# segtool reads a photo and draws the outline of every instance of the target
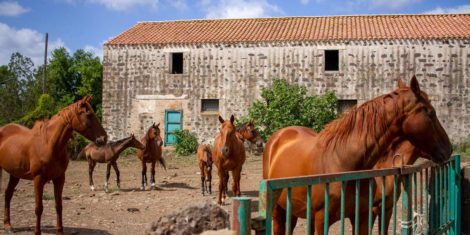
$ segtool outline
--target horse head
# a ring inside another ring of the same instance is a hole
[[[245,138],[253,144],[255,144],[257,148],[261,149],[263,147],[264,143],[264,142],[261,136],[254,126],[253,122],[251,120],[250,122],[246,124],[245,131],[246,135]]]
[[[163,144],[163,140],[161,137],[161,132],[159,127],[160,123],[157,124],[153,123],[151,127],[149,129],[147,133],[147,137],[151,140],[155,140],[158,146],[162,146]]]
[[[404,139],[408,140],[422,152],[423,156],[427,156],[436,162],[442,162],[448,159],[452,152],[452,146],[448,136],[438,119],[434,108],[431,104],[428,96],[425,92],[421,90],[418,82],[415,76],[413,76],[408,87],[401,81],[398,82],[398,89],[395,91],[398,95],[398,101],[397,105],[403,107],[403,113],[401,118],[401,128]]]
[[[64,109],[61,113],[64,119],[71,127],[75,131],[76,131],[88,139],[93,141],[99,145],[105,144],[107,141],[107,135],[104,129],[100,123],[94,112],[90,103],[91,98],[89,96],[85,96],[85,97]]]
[[[131,146],[135,148],[142,149],[142,150],[145,149],[145,145],[144,145],[139,141],[136,139],[134,134],[132,133],[130,137],[130,146]]]
[[[231,141],[236,138],[236,129],[234,125],[234,117],[235,116],[231,115],[230,120],[224,120],[219,114],[219,122],[221,123],[220,130],[220,140],[221,138],[220,146],[215,146],[215,148],[220,148],[216,150],[221,151],[221,152],[223,156],[228,156],[230,151],[230,149]]]

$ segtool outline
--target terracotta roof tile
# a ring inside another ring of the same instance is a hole
[[[307,17],[260,18],[248,19],[183,20],[179,21],[149,22],[142,22],[135,25],[106,43],[110,45],[129,44],[189,44],[212,43],[261,42],[296,41],[324,41],[347,40],[371,40],[396,39],[470,39],[470,14],[436,14],[434,15],[378,15],[356,16]]]

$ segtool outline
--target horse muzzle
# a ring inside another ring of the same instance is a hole
[[[229,148],[224,146],[225,147],[220,148],[222,149],[220,150],[223,156],[227,156],[229,153]]]
[[[101,136],[97,138],[96,139],[95,141],[97,145],[103,145],[107,143],[107,137],[105,136]]]
[[[264,142],[261,140],[260,140],[256,142],[256,147],[260,149],[263,148]]]

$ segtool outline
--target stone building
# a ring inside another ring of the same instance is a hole
[[[274,78],[282,78],[290,82],[307,86],[311,94],[321,94],[330,90],[335,91],[342,106],[360,103],[393,90],[399,77],[407,82],[412,75],[416,75],[423,90],[429,93],[438,116],[454,143],[460,142],[470,136],[470,14],[433,15],[389,15],[237,19],[191,20],[160,22],[141,22],[104,44],[103,123],[111,139],[121,138],[132,132],[141,136],[152,122],[161,122],[166,144],[174,141],[170,131],[181,128],[188,129],[197,134],[199,142],[212,142],[218,130],[217,114],[227,118],[233,113],[236,117],[247,114],[247,109],[254,100],[259,98],[261,89],[270,86]]]

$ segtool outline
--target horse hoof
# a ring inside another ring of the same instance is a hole
[[[13,229],[10,227],[6,228],[4,230],[6,234],[10,234],[13,233]]]
[[[109,193],[109,189],[107,188],[104,189],[105,193]]]
[[[90,186],[91,191],[95,191],[95,187],[94,186]]]
[[[139,188],[143,191],[145,191],[145,186],[141,186],[143,187]]]

